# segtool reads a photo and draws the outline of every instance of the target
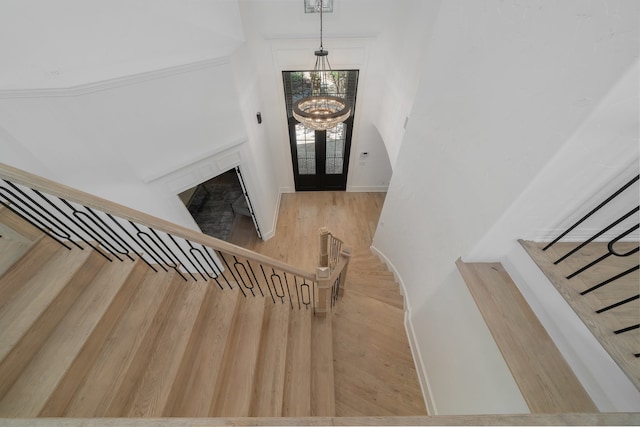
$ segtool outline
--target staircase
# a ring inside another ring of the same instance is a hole
[[[333,345],[335,378],[336,416],[390,416],[412,414],[427,414],[404,326],[404,301],[394,277],[383,262],[367,248],[354,250],[349,267],[349,278],[343,295],[336,307],[333,318]]]
[[[292,310],[289,305],[273,304],[271,299],[244,297],[237,288],[221,290],[215,283],[182,279],[175,272],[156,273],[141,261],[109,262],[91,249],[66,249],[48,237],[40,235],[19,249],[8,236],[0,238],[2,260],[18,258],[0,277],[0,417],[161,417],[334,416],[334,402],[331,327],[330,319],[313,317],[312,309]]]

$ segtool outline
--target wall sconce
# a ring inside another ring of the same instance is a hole
[[[260,112],[259,111],[256,115],[258,124],[261,124],[262,122],[262,117]]]

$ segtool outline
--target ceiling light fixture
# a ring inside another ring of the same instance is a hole
[[[316,130],[326,130],[334,127],[338,124],[345,121],[350,115],[351,109],[343,98],[329,94],[329,76],[332,71],[328,59],[328,51],[324,50],[323,45],[323,9],[322,0],[317,0],[316,5],[320,10],[320,49],[315,51],[316,60],[314,69],[311,73],[312,89],[312,95],[301,99],[293,105],[293,116],[306,127]]]

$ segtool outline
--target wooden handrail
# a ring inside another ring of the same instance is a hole
[[[291,273],[308,280],[315,281],[315,273],[308,272],[280,261],[201,233],[125,206],[73,188],[7,165],[0,162],[0,177],[9,181],[76,203],[137,223],[154,228],[178,237],[183,238],[225,253],[252,260],[273,268]]]

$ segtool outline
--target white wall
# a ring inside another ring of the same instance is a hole
[[[411,112],[420,76],[420,72],[424,57],[425,47],[428,43],[437,18],[441,0],[409,0],[395,3],[393,19],[390,19],[389,28],[378,37],[371,62],[373,75],[371,79],[376,82],[375,94],[379,98],[375,101],[377,106],[372,120],[384,141],[392,167],[395,165],[405,131],[405,124]]]
[[[410,321],[438,413],[522,412],[524,404],[453,262],[469,251],[571,135],[635,59],[637,52],[637,29],[638,3],[621,1],[602,3],[540,1],[516,2],[458,0],[443,2],[430,40],[415,101],[393,175],[373,245],[390,260],[405,285],[411,306]]]
[[[500,218],[464,258],[467,262],[501,261],[516,283],[532,308],[601,411],[622,411],[631,412],[640,410],[640,392],[626,376],[520,246],[515,239],[535,240],[539,236],[544,236],[543,241],[550,241],[640,172],[639,119],[639,70],[637,60],[612,89],[582,125],[561,148]],[[581,242],[592,236],[614,220],[638,206],[640,195],[637,182],[608,205],[568,235],[563,241],[582,237]],[[608,241],[638,222],[638,214],[624,221],[606,236]]]
[[[185,208],[175,203],[176,195],[150,184],[156,178],[193,162],[234,141],[247,139],[235,88],[231,66],[227,61],[215,60],[194,66],[144,74],[105,83],[101,86],[76,87],[68,91],[7,93],[0,93],[0,125],[28,152],[54,174],[45,176],[71,186],[189,227],[195,226]]]
[[[193,62],[228,56],[244,41],[237,0],[200,1],[196,0],[164,0],[142,1],[114,0],[102,1],[66,0],[2,0],[0,7],[0,90],[17,89],[65,88]]]

